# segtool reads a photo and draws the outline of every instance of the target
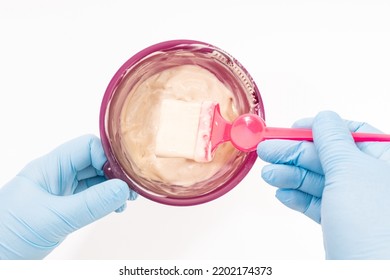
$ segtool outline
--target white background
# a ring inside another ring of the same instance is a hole
[[[297,119],[314,115],[321,110],[328,109],[336,111],[344,118],[366,121],[386,132],[390,132],[388,104],[390,89],[390,6],[384,1],[311,1],[199,0],[193,1],[155,0],[129,1],[120,0],[104,1],[0,0],[0,120],[1,136],[0,186],[12,178],[27,162],[51,150],[63,142],[87,133],[99,134],[98,126],[100,103],[107,85],[118,68],[132,55],[151,44],[166,40],[183,38],[204,41],[222,48],[237,58],[253,76],[261,92],[268,126],[289,126]],[[239,186],[223,197],[207,204],[191,207],[174,207],[157,204],[141,197],[136,201],[128,203],[128,209],[122,214],[113,214],[69,236],[47,259],[302,259],[324,259],[321,228],[303,215],[287,209],[274,198],[274,188],[267,185],[260,177],[262,163],[259,159],[251,172]]]

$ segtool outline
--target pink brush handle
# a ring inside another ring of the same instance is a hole
[[[313,141],[312,130],[308,129],[281,128],[266,127],[263,135],[264,139],[281,139],[296,140],[300,140]],[[390,135],[386,134],[372,133],[363,133],[353,132],[352,135],[356,143],[357,142],[373,141],[385,142],[390,141]]]

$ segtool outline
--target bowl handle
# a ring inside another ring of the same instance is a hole
[[[105,175],[106,178],[109,179],[113,179],[114,177],[112,169],[109,162],[108,161],[104,164],[103,169],[103,171]]]

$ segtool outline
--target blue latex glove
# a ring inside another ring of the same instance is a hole
[[[350,131],[381,133],[378,130],[365,123],[350,122],[341,120],[339,116],[332,112],[322,112],[314,119],[305,119],[297,122],[294,127],[313,128],[314,143],[308,142],[277,140],[265,141],[258,146],[258,155],[264,160],[271,163],[263,168],[262,176],[266,182],[279,188],[276,193],[276,197],[284,204],[293,209],[301,212],[322,225],[325,251],[327,259],[390,259],[390,143],[380,143],[368,142],[355,144],[351,136]]]
[[[96,137],[87,135],[71,141],[59,147],[50,153],[29,163],[16,177],[0,189],[0,259],[40,259],[46,256],[64,240],[67,235],[86,225],[91,223],[114,211],[122,212],[128,198],[135,198],[134,193],[130,192],[126,183],[120,180],[105,180],[102,167],[106,160],[100,140]]]

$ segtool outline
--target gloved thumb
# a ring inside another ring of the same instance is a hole
[[[336,113],[329,111],[325,111],[319,113],[314,119],[312,128],[314,141],[322,166],[325,173],[330,172],[334,169],[338,170],[343,169],[346,160],[350,159],[351,154],[356,153],[358,150],[350,131],[344,121]]]
[[[60,213],[63,215],[62,220],[66,219],[66,222],[69,226],[68,233],[69,233],[89,224],[103,217],[116,210],[125,204],[130,194],[129,188],[124,181],[117,179],[112,179],[93,186],[81,192],[71,196],[63,197],[67,201],[62,201]]]

